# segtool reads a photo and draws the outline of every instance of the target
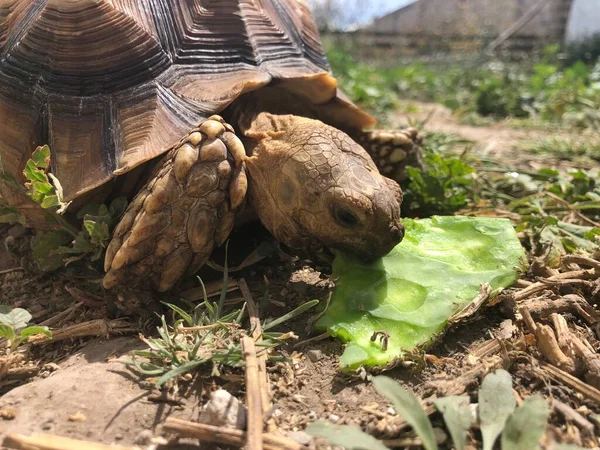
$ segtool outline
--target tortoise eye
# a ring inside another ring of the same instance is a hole
[[[356,228],[360,226],[360,220],[358,216],[351,210],[345,206],[335,205],[332,209],[333,216],[337,223],[346,228]]]

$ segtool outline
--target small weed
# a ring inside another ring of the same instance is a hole
[[[522,405],[517,408],[512,389],[512,380],[507,371],[499,370],[486,376],[479,391],[479,418],[484,450],[491,450],[499,437],[502,450],[530,449],[536,447],[544,432],[549,413],[548,405],[541,396],[535,395],[526,398]],[[414,430],[421,440],[425,450],[438,450],[434,429],[418,398],[395,381],[385,376],[378,376],[373,379],[373,384],[379,393],[390,400],[398,413]],[[383,442],[353,426],[332,424],[324,421],[318,421],[309,425],[306,430],[309,434],[327,439],[332,445],[339,445],[349,450],[375,449],[380,450],[388,449]],[[436,408],[442,415],[457,450],[464,449],[468,432],[473,422],[468,396],[454,396],[439,399],[435,401]]]
[[[458,148],[468,149],[469,141],[450,134],[425,132],[424,168],[420,169],[412,167],[407,168],[408,181],[405,190],[405,199],[404,204],[409,215],[426,216],[437,214],[449,214],[466,207],[469,202],[474,182],[473,176],[474,169],[459,155],[448,154]]]
[[[245,307],[222,314],[227,284],[227,271],[225,271],[223,287],[220,302],[210,302],[205,293],[203,302],[193,307],[191,314],[173,304],[165,304],[173,313],[175,320],[172,326],[168,325],[165,316],[161,316],[161,324],[157,329],[159,337],[153,338],[140,337],[148,346],[149,350],[138,350],[131,353],[132,359],[124,363],[142,376],[157,377],[156,384],[161,386],[203,366],[211,368],[210,374],[218,377],[224,367],[243,367],[244,361],[241,345],[241,337],[251,333],[243,327]],[[292,335],[288,333],[279,333],[271,331],[276,326],[297,316],[316,305],[319,300],[311,300],[281,317],[263,324],[263,339],[258,346],[264,351],[277,346]],[[204,284],[200,281],[204,289]]]
[[[22,343],[26,342],[32,335],[42,334],[51,339],[51,333],[47,327],[33,325],[27,326],[33,316],[27,310],[20,308],[11,308],[4,305],[0,305],[0,337],[7,339],[9,351],[14,353]]]
[[[18,184],[0,163],[0,182],[8,183],[13,188],[23,192],[47,211],[56,224],[55,230],[37,233],[31,242],[33,260],[42,271],[52,271],[88,257],[92,261],[100,260],[110,239],[111,232],[126,208],[127,202],[124,197],[117,198],[108,205],[92,204],[86,206],[77,213],[77,218],[83,222],[80,230],[74,226],[63,216],[70,204],[64,201],[62,187],[59,180],[49,172],[51,157],[50,148],[46,145],[37,148],[27,162],[23,173],[27,181],[24,186]],[[0,223],[9,221],[25,224],[24,219],[14,207],[0,203]]]

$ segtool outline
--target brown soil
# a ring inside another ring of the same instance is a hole
[[[207,377],[180,392],[177,403],[149,399],[158,394],[149,381],[141,381],[116,360],[125,358],[129,350],[144,347],[133,331],[127,337],[105,336],[69,339],[64,341],[31,346],[22,365],[36,366],[35,377],[20,379],[5,378],[0,384],[3,396],[0,400],[0,433],[46,433],[106,443],[134,444],[144,430],[151,430],[153,436],[160,436],[162,423],[168,415],[196,421],[199,407],[216,381]],[[288,360],[270,365],[269,370],[275,408],[273,415],[280,431],[285,434],[300,430],[317,417],[360,426],[379,436],[395,437],[404,426],[389,408],[389,402],[378,395],[367,380],[340,375],[338,361],[343,349],[342,344],[329,338],[301,343],[314,336],[306,330],[310,312],[284,327],[298,335],[299,341],[276,350]],[[51,274],[39,274],[27,260],[28,234],[19,227],[3,227],[0,232],[4,245],[0,246],[0,302],[32,311],[34,324],[58,317],[51,328],[62,328],[77,323],[118,316],[118,310],[105,306],[128,300],[101,291],[95,281],[76,278],[68,270]],[[505,335],[511,316],[495,306],[478,313],[466,323],[451,329],[422,357],[386,373],[423,397],[435,392],[454,392],[460,388],[473,395],[482,376],[458,378],[485,364],[477,355],[478,346],[492,337]],[[269,307],[266,316],[278,317],[308,299],[326,300],[329,290],[328,268],[280,251],[270,257],[231,276],[247,280],[255,300],[259,301],[265,293],[264,275],[269,279]],[[420,103],[415,118],[422,119],[434,108],[439,110],[428,123],[428,129],[458,134],[476,142],[478,151],[514,161],[518,141],[549,135],[542,131],[512,129],[502,124],[489,127],[460,126],[444,108]],[[597,405],[579,397],[568,387],[541,381],[532,371],[528,357],[501,360],[498,366],[511,367],[517,394],[524,397],[534,392],[559,399],[579,409],[597,411]],[[238,263],[262,241],[269,238],[263,229],[250,227],[233,237],[231,244],[230,264]],[[589,446],[594,440],[553,412],[548,435],[562,441]],[[231,381],[228,386],[232,393],[244,397],[243,385]],[[208,269],[200,273],[204,280],[219,279],[220,273]],[[310,350],[319,350],[322,356],[313,363],[305,353]],[[184,283],[184,287],[197,286],[193,278]],[[434,423],[441,427],[440,417],[433,415]],[[475,443],[478,437],[476,431],[470,438]],[[159,300],[173,300],[167,294]],[[456,381],[468,383],[457,388]],[[403,115],[399,114],[398,123],[403,122]],[[66,316],[56,316],[70,310]]]

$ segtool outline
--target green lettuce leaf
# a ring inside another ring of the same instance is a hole
[[[479,295],[483,285],[489,285],[493,293],[514,283],[523,269],[526,256],[510,220],[453,216],[435,216],[430,219],[404,221],[406,232],[406,238],[385,257],[371,264],[365,264],[351,257],[339,255],[333,264],[333,277],[337,283],[328,309],[316,324],[317,328],[324,329],[348,344],[340,362],[343,370],[353,370],[361,366],[387,366],[401,359],[403,354],[432,342],[443,330],[449,319],[474,301]],[[377,339],[372,339],[375,330],[387,333],[387,350],[379,332]]]

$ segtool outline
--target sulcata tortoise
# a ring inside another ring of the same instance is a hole
[[[160,291],[168,290],[186,273],[197,271],[208,259],[213,249],[226,241],[241,211],[251,210],[277,239],[291,248],[317,253],[326,250],[344,251],[369,260],[384,255],[404,237],[399,215],[402,193],[396,181],[403,178],[406,164],[420,164],[417,131],[363,131],[375,124],[374,119],[351,103],[337,88],[305,0],[0,0],[0,153],[5,169],[21,182],[24,165],[37,145],[49,144],[52,151],[51,172],[60,180],[66,201],[74,201],[70,208],[124,194],[131,200],[106,249],[104,287],[109,288],[138,279]],[[35,227],[39,207],[6,183],[0,186],[0,196],[21,209]]]

